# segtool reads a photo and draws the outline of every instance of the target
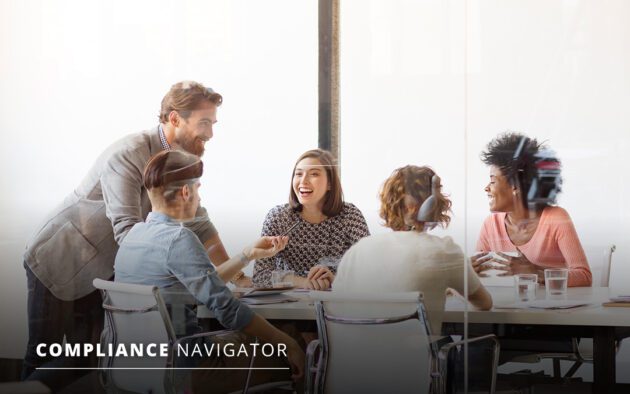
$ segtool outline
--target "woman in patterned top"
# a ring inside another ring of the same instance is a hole
[[[288,204],[279,205],[270,210],[265,219],[262,231],[262,235],[281,235],[290,230],[289,242],[286,248],[274,257],[257,260],[254,267],[253,281],[255,286],[271,287],[271,272],[278,269],[295,271],[295,275],[289,279],[297,287],[320,290],[330,288],[339,261],[345,252],[360,239],[369,235],[367,224],[360,210],[352,204],[343,201],[343,194],[336,165],[331,154],[325,150],[316,149],[307,151],[299,157],[293,170],[291,187]]]

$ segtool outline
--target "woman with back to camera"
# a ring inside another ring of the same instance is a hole
[[[263,223],[262,236],[280,236],[290,231],[290,241],[284,250],[273,257],[257,260],[254,267],[253,281],[255,286],[271,287],[271,272],[277,269],[294,271],[295,275],[284,280],[292,281],[296,287],[320,290],[329,289],[335,277],[336,265],[347,249],[363,237],[369,235],[367,224],[360,210],[351,203],[344,202],[342,189],[335,160],[329,152],[319,149],[314,149],[306,152],[299,157],[293,169],[289,200],[288,204],[279,205],[270,210]]]
[[[450,220],[449,214],[451,202],[441,191],[440,179],[430,167],[408,165],[398,169],[385,181],[380,194],[381,205],[380,214],[385,226],[395,231],[371,236],[362,239],[343,256],[333,287],[333,291],[364,292],[391,292],[422,291],[433,333],[439,334],[445,302],[447,289],[452,288],[464,295],[464,274],[466,259],[460,247],[449,237],[441,237],[430,234],[426,231],[437,223],[447,226]],[[467,277],[469,294],[467,299],[477,308],[486,310],[492,308],[492,298],[470,268]],[[428,202],[422,209],[423,203],[433,195],[432,210]]]
[[[501,275],[511,275],[525,273],[537,274],[539,282],[544,282],[544,268],[568,268],[568,286],[592,286],[592,275],[585,254],[569,214],[562,208],[555,205],[555,196],[560,188],[560,161],[551,155],[543,155],[551,152],[535,139],[531,139],[519,133],[508,132],[500,135],[489,143],[481,156],[484,163],[489,166],[490,178],[488,185],[484,189],[488,195],[491,214],[484,222],[477,243],[478,254],[472,257],[474,271],[483,275],[483,271],[497,267],[490,262],[502,264],[497,269],[505,272]],[[550,171],[556,178],[550,183],[544,184],[540,176],[545,171]],[[495,252],[505,260],[497,259],[489,256],[487,252]],[[502,252],[518,252],[518,257],[510,256]]]

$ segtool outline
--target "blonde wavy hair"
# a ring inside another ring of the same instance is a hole
[[[415,202],[415,208],[413,212],[413,218],[417,217],[418,210],[422,204],[432,193],[432,177],[437,174],[429,167],[408,165],[407,166],[396,169],[388,179],[384,182],[379,195],[381,201],[380,216],[384,221],[383,225],[397,231],[409,230],[410,226],[404,219],[408,215],[406,207],[405,197],[409,195]],[[440,191],[436,197],[436,202],[431,213],[432,221],[438,223],[443,227],[447,227],[451,219],[448,214],[451,210],[452,203],[449,198]],[[422,223],[414,219],[414,227],[420,231],[424,228]]]

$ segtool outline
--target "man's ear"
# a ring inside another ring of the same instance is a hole
[[[185,184],[180,191],[184,201],[189,201],[192,195],[191,190],[188,184]]]
[[[173,126],[178,127],[180,121],[180,117],[178,113],[178,112],[173,110],[173,111],[170,112],[168,116],[169,124],[170,122]]]

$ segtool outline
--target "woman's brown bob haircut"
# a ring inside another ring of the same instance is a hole
[[[384,183],[380,195],[381,205],[380,212],[380,216],[384,221],[384,225],[396,231],[408,230],[409,226],[405,221],[405,196],[408,195],[414,199],[417,205],[414,210],[413,217],[417,217],[418,210],[422,204],[432,193],[432,177],[437,174],[430,168],[425,166],[421,167],[410,165],[396,169]],[[436,203],[432,212],[433,222],[439,223],[445,228],[450,221],[449,213],[452,203],[446,196],[440,192],[436,199]],[[423,226],[414,226],[422,230]]]
[[[292,174],[292,180],[298,163],[304,159],[311,158],[318,160],[325,170],[330,188],[325,195],[322,213],[328,217],[332,217],[337,215],[342,211],[344,203],[343,198],[343,193],[339,177],[337,165],[336,161],[330,152],[319,149],[313,149],[302,154],[297,160],[294,166]],[[300,212],[303,207],[293,189],[293,181],[291,181],[289,200],[290,207],[295,211]]]
[[[167,202],[172,201],[175,197],[175,189],[181,188],[186,184],[190,184],[192,180],[202,177],[203,171],[203,163],[197,156],[180,150],[165,150],[155,155],[150,159],[145,168],[143,178],[143,182],[146,189],[153,195],[158,193],[164,197]]]
[[[188,119],[192,111],[198,109],[201,104],[205,102],[214,103],[217,107],[221,105],[223,99],[221,95],[197,82],[191,81],[183,81],[173,85],[161,102],[161,108],[158,120],[162,123],[167,123],[169,114],[173,111],[177,111],[182,118]]]

